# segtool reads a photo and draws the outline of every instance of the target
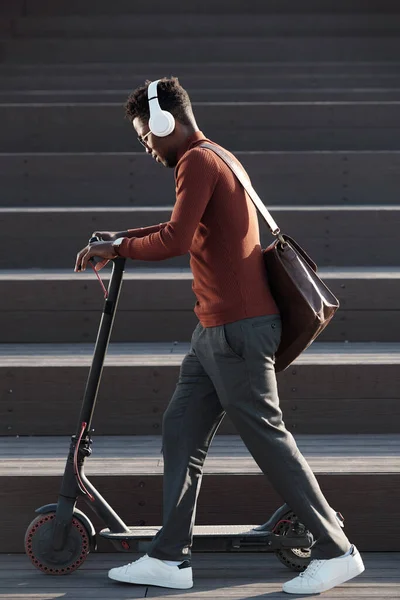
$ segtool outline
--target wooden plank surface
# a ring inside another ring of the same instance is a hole
[[[400,405],[398,401],[400,348],[397,344],[323,344],[317,341],[290,368],[278,375],[280,399],[286,425],[289,430],[298,433],[399,433]],[[19,344],[13,345],[0,345],[0,375],[2,398],[0,405],[0,435],[69,435],[74,431],[93,349],[91,344],[67,345]],[[94,421],[96,432],[101,435],[154,435],[161,431],[162,417],[175,388],[181,362],[189,344],[111,344],[101,383]],[[227,415],[216,434],[235,434],[235,430]]]
[[[112,206],[82,207],[78,206],[44,207],[4,207],[0,209],[1,223],[6,234],[18,219],[20,230],[25,239],[40,236],[56,237],[65,240],[71,237],[70,227],[75,223],[76,231],[74,235],[86,239],[95,226],[104,228],[108,223],[108,230],[121,230],[122,226],[142,227],[156,224],[169,220],[174,205],[157,205],[149,206],[116,207]],[[303,205],[292,205],[280,206],[269,203],[268,208],[283,229],[304,237],[311,237],[314,230],[314,236],[346,240],[352,235],[359,239],[386,233],[388,242],[394,235],[400,219],[400,206],[380,204],[370,205],[342,205],[336,206],[321,204],[317,206]],[[364,232],[357,232],[354,227],[362,221]],[[259,232],[262,236],[265,232],[265,222],[260,218],[260,225],[264,223],[264,228]],[[318,236],[315,228],[321,228]],[[48,230],[51,223],[54,231]],[[371,268],[373,263],[367,263]],[[350,263],[351,267],[358,266]]]
[[[231,102],[246,102],[250,100],[254,102],[322,102],[326,101],[347,102],[367,101],[386,102],[400,100],[400,89],[396,82],[395,86],[365,90],[332,88],[315,90],[311,88],[301,89],[259,89],[245,90],[240,88],[226,89],[193,89],[189,91],[193,102],[211,101],[216,102],[225,102],[228,97]],[[86,89],[75,91],[55,91],[51,90],[37,91],[12,91],[8,92],[0,91],[0,103],[14,103],[18,104],[70,102],[75,104],[92,102],[94,94],[98,102],[119,102],[126,99],[131,92],[130,88],[120,89],[116,88],[112,90],[90,90]]]
[[[395,60],[399,55],[399,41],[394,37],[375,36],[368,37],[362,36],[343,37],[332,35],[315,37],[297,36],[287,39],[283,37],[240,37],[236,36],[226,37],[222,45],[218,36],[203,37],[197,44],[188,44],[188,39],[183,31],[180,37],[175,37],[164,46],[163,57],[166,63],[181,61],[189,63],[198,61],[201,55],[202,62],[251,61],[256,56],[261,61],[281,62],[300,61],[346,61],[351,56],[352,60],[369,61],[386,61]],[[65,40],[54,38],[34,40],[4,39],[1,46],[3,61],[9,64],[28,63],[43,63],[47,64],[66,63],[70,64],[84,62],[90,63],[130,61],[132,56],[144,62],[156,62],[160,60],[159,38],[151,38],[151,31],[145,39],[138,39],[134,36],[130,39],[108,38],[89,40],[82,39]]]
[[[77,274],[69,269],[10,269],[0,271],[0,285],[7,291],[0,300],[2,311],[19,310],[71,311],[98,310],[102,308],[103,298],[99,285],[91,270]],[[193,310],[194,296],[192,290],[193,275],[190,269],[182,268],[170,269],[159,267],[135,269],[135,261],[126,261],[122,290],[118,305],[118,312],[146,310],[150,311]],[[323,267],[318,270],[319,275],[339,298],[342,308],[337,314],[347,310],[397,310],[400,281],[400,267],[366,267]],[[112,270],[111,263],[99,273],[106,286],[108,286]]]
[[[173,207],[114,207],[12,208],[0,208],[0,225],[4,233],[0,241],[0,269],[54,268],[73,269],[77,251],[83,247],[93,231],[120,231],[124,229],[156,224],[169,221]],[[400,205],[376,205],[372,206],[269,206],[271,213],[283,231],[296,239],[313,258],[319,267],[329,266],[360,267],[389,266],[398,267],[397,251],[400,222]],[[189,253],[163,261],[163,268],[189,268]],[[25,248],[11,232],[17,231],[29,243],[34,243],[35,252],[27,257]],[[260,222],[261,246],[266,247],[273,239],[265,224]],[[134,267],[161,268],[158,261],[134,261]],[[385,238],[385,244],[372,244],[371,240],[378,236]],[[56,243],[59,242],[58,252],[48,252]]]
[[[27,310],[26,312],[9,310],[2,315],[8,324],[3,330],[1,338],[4,343],[66,343],[95,342],[100,317],[87,310],[77,311],[38,311]],[[120,313],[113,332],[113,341],[130,343],[134,339],[138,342],[155,342],[174,340],[189,340],[198,321],[192,310],[160,311],[126,311]],[[400,310],[386,311],[343,311],[318,338],[325,342],[368,342],[372,340],[379,342],[398,342],[400,326]]]
[[[399,125],[400,101],[384,102],[247,102],[237,103],[221,102],[194,102],[193,106],[197,121],[205,134],[230,150],[238,151],[351,150],[399,150]],[[60,152],[127,151],[137,148],[137,141],[128,122],[124,117],[123,101],[116,103],[90,103],[0,104],[0,123],[2,130],[0,152]],[[61,47],[64,56],[69,56],[64,42]],[[53,55],[50,47],[44,51],[47,57]],[[95,127],[96,122],[102,122],[102,129]],[[230,46],[217,40],[220,47]],[[397,55],[400,49],[400,38],[398,44]],[[317,44],[314,53],[320,48]]]
[[[50,376],[46,371],[32,374],[23,369],[18,373],[19,385],[6,376],[4,384],[3,401],[0,406],[0,435],[6,436],[39,435],[71,435],[75,430],[84,388],[84,378],[76,371]],[[349,434],[383,434],[399,432],[400,412],[398,397],[388,398],[376,394],[371,398],[324,397],[324,375],[320,375],[320,396],[316,398],[299,398],[304,392],[304,386],[280,395],[280,403],[286,428],[294,434],[334,434],[338,432]],[[160,386],[155,377],[146,377],[136,369],[135,375],[136,383],[134,397],[128,386],[133,376],[120,370],[113,373],[106,371],[97,403],[94,424],[97,435],[152,435],[161,432],[162,418],[171,398],[178,374],[174,371],[171,378]],[[216,435],[230,435],[238,433],[229,417],[225,415]],[[67,386],[73,375],[78,376],[73,390]],[[113,393],[116,377],[118,377],[118,394]],[[143,376],[144,382],[139,381]]]
[[[179,0],[171,0],[169,7],[169,12],[196,14],[211,13],[215,15],[229,13],[242,14],[250,10],[256,14],[319,13],[326,14],[347,13],[368,14],[373,15],[383,13],[393,14],[397,12],[397,5],[391,0],[381,0],[377,3],[367,3],[357,0],[323,0],[303,0],[300,6],[296,0],[271,0],[267,3],[263,0],[252,0],[244,5],[242,0],[219,0],[217,4],[212,0],[194,0],[186,5],[182,5]],[[133,13],[143,14],[156,12],[164,15],[165,5],[162,0],[152,0],[152,6],[144,4],[134,6],[130,0],[116,0],[112,5],[106,0],[86,0],[84,5],[78,0],[54,0],[50,4],[45,0],[26,0],[26,15],[62,15],[79,14],[83,15],[96,13],[101,14],[126,14]]]
[[[101,313],[96,314],[89,310],[54,311],[34,310],[21,311],[9,310],[2,313],[6,324],[2,331],[1,340],[5,343],[66,343],[95,342]],[[133,341],[154,343],[176,339],[180,341],[189,340],[198,321],[192,310],[153,311],[145,310],[119,312],[113,332],[113,338],[115,342],[129,343]],[[400,307],[395,310],[374,310],[356,311],[343,309],[320,336],[321,342],[359,342],[394,343],[399,340],[400,322]]]
[[[371,63],[371,68],[367,71],[362,63],[359,72],[352,72],[344,62],[341,70],[338,66],[335,72],[326,68],[324,64],[313,74],[300,65],[284,69],[279,75],[268,65],[265,71],[261,65],[257,73],[250,71],[243,65],[241,73],[232,62],[232,69],[227,65],[225,75],[217,78],[212,64],[208,73],[188,72],[184,65],[177,69],[180,80],[194,102],[216,100],[221,96],[221,101],[232,99],[231,94],[235,94],[235,98],[245,100],[256,99],[263,91],[269,99],[294,100],[296,95],[304,100],[313,93],[315,100],[324,93],[327,100],[333,100],[342,94],[353,95],[353,99],[372,100],[373,94],[385,100],[385,94],[399,90],[399,75],[394,72],[393,64],[381,63],[380,69],[377,73],[375,63]],[[133,65],[129,76],[118,63],[113,70],[105,65],[102,71],[94,68],[85,75],[84,69],[77,69],[67,77],[65,68],[52,75],[51,70],[44,72],[40,65],[37,79],[26,69],[15,68],[11,73],[5,65],[0,65],[0,72],[3,78],[0,84],[0,102],[32,102],[34,98],[46,97],[49,103],[53,97],[62,102],[74,98],[77,103],[86,97],[88,102],[93,101],[93,91],[98,101],[119,101],[122,96],[128,96],[136,82],[138,84],[146,79],[146,75]],[[151,63],[147,68],[148,78],[156,67]],[[0,23],[2,30],[7,29],[8,21],[3,19]],[[249,85],[248,89],[243,89],[243,85]],[[156,77],[162,68],[160,64]]]
[[[296,443],[316,473],[327,474],[400,473],[400,434],[361,434],[356,437],[342,434],[328,435],[295,435]],[[85,464],[88,475],[162,474],[163,470],[163,460],[161,454],[161,436],[94,436],[93,454]],[[38,476],[60,475],[64,468],[69,445],[69,438],[61,436],[55,437],[0,437],[0,475]],[[248,473],[262,473],[238,435],[226,436],[221,435],[213,441],[205,463],[205,473],[216,474],[234,473],[238,475]]]
[[[103,301],[103,296],[96,278],[89,272],[78,275],[70,271],[56,272],[7,271],[0,274],[4,292],[0,300],[0,308],[4,321],[1,337],[3,343],[30,343],[95,342]],[[178,269],[172,270],[152,268],[136,270],[133,262],[129,260],[112,337],[114,342],[167,342],[171,340],[189,340],[198,321],[193,309],[195,300],[192,290],[192,275],[190,270]],[[400,327],[400,312],[398,301],[400,290],[400,270],[395,268],[365,268],[320,269],[320,275],[340,301],[341,308],[329,326],[320,337],[320,341],[368,342],[372,340],[382,342],[398,342]],[[106,268],[101,275],[105,282],[109,281],[110,269]]]
[[[144,553],[135,553],[128,556],[112,554],[90,555],[80,569],[69,576],[56,578],[42,574],[33,567],[24,555],[0,555],[0,600],[54,600],[58,598],[68,598],[68,600],[82,600],[86,598],[95,598],[106,600],[122,600],[130,598],[163,597],[185,598],[196,600],[203,598],[219,598],[226,597],[242,600],[267,596],[273,600],[282,598],[281,585],[297,575],[279,562],[273,554],[269,555],[220,553],[216,555],[212,553],[193,553],[192,562],[194,585],[190,590],[174,590],[152,586],[127,585],[119,584],[108,579],[107,574],[109,569],[138,559]],[[349,582],[324,593],[323,597],[329,600],[337,599],[350,600],[354,598],[372,599],[400,598],[399,553],[382,553],[364,552],[362,556],[366,569],[363,574]],[[311,599],[321,595],[309,595]]]
[[[0,15],[7,17],[17,17],[21,16],[25,13],[26,5],[25,0],[2,0],[0,7]]]
[[[378,76],[391,74],[395,76],[399,76],[399,60],[392,58],[386,61],[368,60],[359,61],[350,56],[346,61],[335,61],[327,63],[321,63],[317,58],[304,62],[295,58],[290,62],[275,62],[259,60],[255,61],[236,61],[232,60],[225,63],[214,62],[210,64],[198,61],[188,64],[179,60],[170,64],[172,71],[179,71],[185,78],[190,76],[199,78],[210,77],[206,81],[221,80],[225,74],[227,83],[236,77],[257,77],[261,80],[275,76],[302,75],[331,77],[339,74],[346,75],[352,75],[356,78],[361,75],[374,75]],[[0,67],[0,72],[5,75],[28,75],[32,76],[36,73],[39,77],[45,75],[51,76],[59,74],[70,77],[81,74],[87,77],[91,75],[123,75],[128,78],[130,73],[133,78],[144,79],[148,76],[153,78],[160,73],[165,64],[160,58],[154,62],[142,62],[133,57],[129,63],[119,61],[114,63],[103,62],[94,64],[87,63],[54,65],[43,63],[32,65],[28,63],[23,63],[13,66],[2,63]]]
[[[131,37],[134,29],[136,38],[146,38],[150,31],[153,36],[157,35],[165,39],[181,35],[183,30],[190,37],[236,36],[240,37],[278,35],[286,36],[295,34],[313,36],[320,34],[350,36],[364,35],[369,36],[382,34],[395,36],[400,30],[400,13],[367,15],[363,14],[267,14],[261,14],[255,19],[253,14],[246,12],[239,14],[228,13],[218,16],[214,14],[198,14],[194,20],[191,14],[164,14],[162,19],[154,19],[153,15],[145,14],[101,15],[93,14],[89,16],[68,15],[53,17],[34,17],[28,16],[14,20],[13,34],[19,38],[30,37],[60,37],[64,38],[77,37]]]
[[[303,88],[313,84],[316,88],[325,87],[331,82],[338,82],[333,87],[345,86],[352,82],[353,87],[388,87],[385,83],[398,81],[399,73],[399,63],[392,58],[387,61],[366,60],[360,61],[351,60],[322,63],[317,60],[302,62],[295,58],[290,62],[242,61],[238,62],[234,61],[208,63],[196,62],[189,64],[179,61],[171,62],[170,67],[171,72],[178,73],[182,83],[189,91],[193,88],[227,88],[247,86],[249,90],[259,87],[282,86],[285,81],[294,85],[297,80]],[[163,62],[156,61],[151,63],[137,62],[91,63],[49,65],[44,63],[32,65],[22,63],[15,65],[0,64],[1,81],[0,88],[4,90],[31,89],[80,89],[132,89],[135,83],[158,77],[165,67]]]
[[[318,482],[330,505],[344,515],[347,536],[363,551],[400,551],[399,537],[393,523],[400,519],[400,509],[397,501],[400,490],[400,478],[399,474],[361,473],[353,475],[316,473]],[[267,478],[255,473],[240,475],[228,472],[224,475],[208,473],[204,475],[196,516],[196,525],[241,525],[251,523],[265,523],[273,512],[284,502],[270,484]],[[17,474],[0,476],[0,510],[8,517],[3,522],[3,534],[0,540],[0,552],[22,552],[24,535],[29,524],[35,517],[35,511],[38,507],[57,501],[61,482],[60,475],[35,475],[23,477]],[[92,483],[127,524],[139,526],[160,526],[162,519],[163,478],[160,474],[148,475],[140,473],[119,475],[94,475],[90,477]],[[86,513],[98,532],[105,524],[97,518],[83,500],[79,499],[78,507]],[[196,550],[226,551],[215,541],[206,547],[197,545]],[[99,551],[115,551],[110,542],[99,537]]]
[[[112,197],[115,206],[156,206],[161,204],[172,206],[175,201],[172,173],[167,169],[157,168],[145,153],[136,151],[128,153],[20,153],[0,154],[0,174],[4,192],[0,199],[1,205],[10,207],[59,206],[108,206]],[[400,151],[386,152],[314,152],[305,152],[236,152],[237,156],[250,174],[254,187],[268,205],[316,205],[322,202],[327,205],[375,204],[378,198],[382,198],[385,204],[397,204],[400,184]],[[386,182],[382,197],[382,180]],[[349,75],[352,83],[354,75]]]
[[[375,365],[400,365],[400,344],[394,343],[329,343],[315,342],[300,355],[289,369],[278,375],[280,377],[291,372],[301,365],[317,365],[321,366],[342,365],[366,365],[370,368]],[[23,366],[74,366],[86,367],[90,366],[94,348],[93,344],[0,344],[0,367]],[[180,366],[182,361],[190,346],[189,342],[167,342],[163,343],[130,343],[110,344],[105,361],[105,365],[112,366]]]

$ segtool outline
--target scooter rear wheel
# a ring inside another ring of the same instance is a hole
[[[46,514],[41,514],[32,521],[27,530],[25,536],[25,550],[35,567],[47,574],[56,575],[66,575],[78,569],[86,559],[90,551],[90,542],[88,533],[85,527],[78,518],[73,517],[70,530],[64,546],[61,550],[54,550],[52,546],[52,534],[56,512],[51,512]]]
[[[309,566],[311,559],[311,552],[309,548],[287,548],[281,549],[275,551],[277,557],[285,566],[294,571],[298,572],[302,572]],[[294,512],[290,512],[284,515],[284,520],[275,527],[274,533],[281,535],[287,535],[291,532],[292,524],[297,518]]]

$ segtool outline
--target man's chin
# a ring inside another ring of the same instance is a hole
[[[167,160],[163,161],[162,162],[163,166],[167,167],[168,168],[173,168],[175,167],[177,163],[176,162],[172,162]]]
[[[168,153],[167,156],[164,156],[161,161],[164,166],[169,168],[173,168],[176,167],[177,163],[177,158],[176,154],[172,152],[173,153]]]

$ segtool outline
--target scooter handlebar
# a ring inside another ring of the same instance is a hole
[[[93,256],[93,257],[88,260],[94,265],[95,265],[106,260],[100,257]],[[114,264],[119,263],[124,265],[126,260],[125,258],[119,257],[118,258],[110,259]],[[102,241],[98,236],[94,236],[90,238],[89,243],[89,244],[97,242]]]
[[[92,256],[89,260],[95,265],[103,261],[103,260],[105,260],[100,257]],[[90,244],[97,242],[102,241],[98,236],[94,236],[90,238],[89,243]]]

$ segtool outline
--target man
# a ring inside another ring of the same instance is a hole
[[[154,84],[147,83],[134,91],[127,100],[126,111],[140,141],[153,158],[167,167],[175,168],[176,200],[170,220],[155,226],[115,233],[97,232],[104,241],[87,246],[78,253],[75,270],[85,270],[88,260],[94,256],[102,257],[104,262],[117,256],[153,261],[190,253],[194,292],[197,297],[195,312],[199,320],[192,337],[190,350],[183,360],[176,389],[163,418],[164,487],[163,526],[153,539],[147,554],[131,564],[110,570],[109,577],[118,581],[183,589],[193,587],[191,563],[192,534],[205,457],[224,414],[228,414],[253,457],[276,490],[313,535],[312,560],[306,571],[283,586],[285,592],[299,594],[325,591],[360,574],[365,569],[360,554],[343,533],[335,513],[324,497],[315,477],[284,424],[279,404],[273,357],[280,343],[281,325],[279,312],[270,292],[264,269],[256,209],[229,167],[213,152],[200,146],[206,139],[197,126],[188,95],[176,78],[165,78]]]

